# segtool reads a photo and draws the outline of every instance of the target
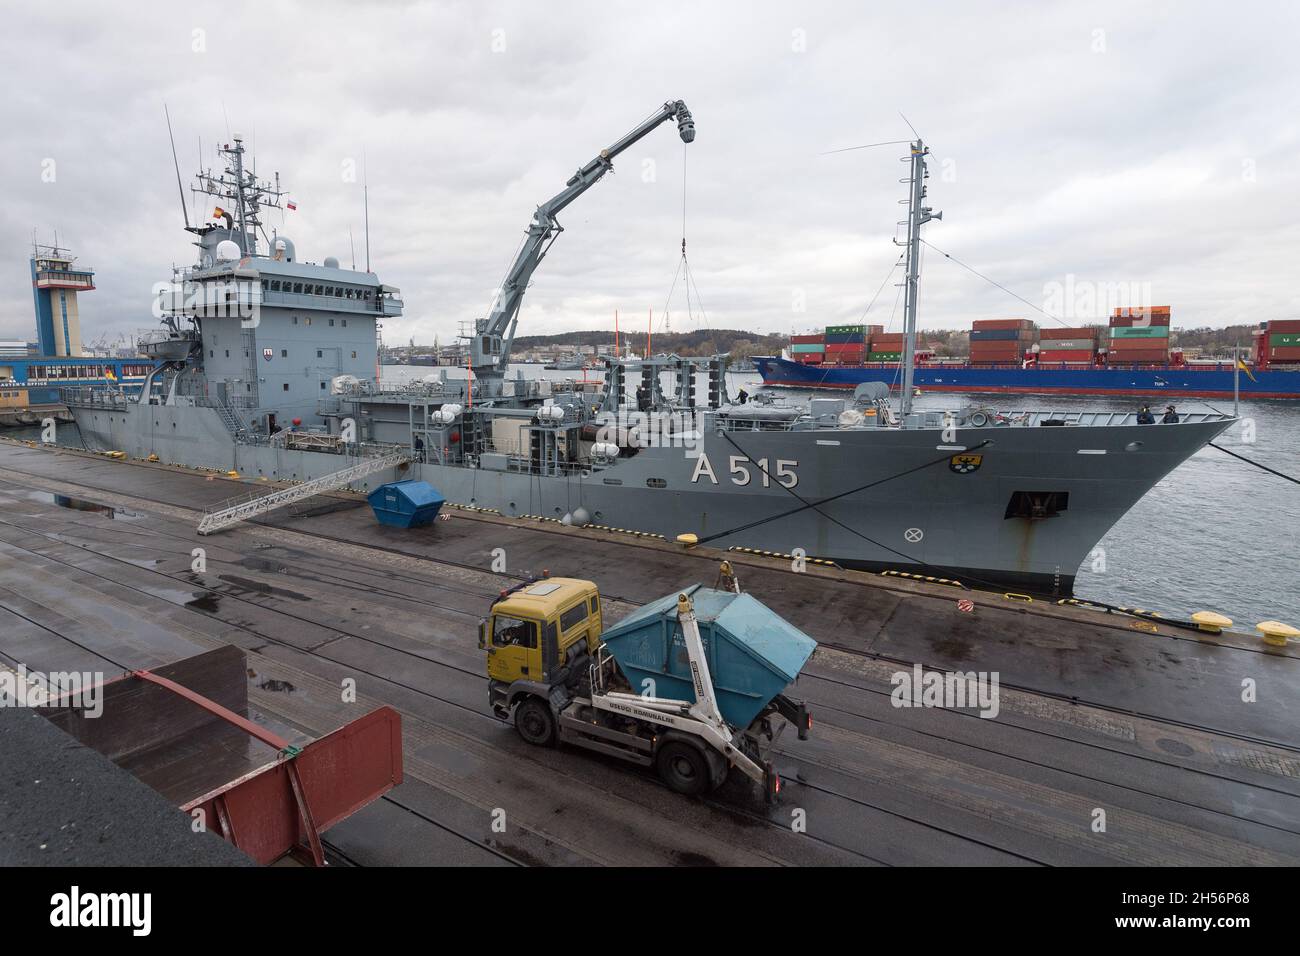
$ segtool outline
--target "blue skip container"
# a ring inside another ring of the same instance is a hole
[[[370,492],[367,498],[377,519],[381,524],[402,528],[410,528],[424,526],[433,522],[445,500],[430,484],[422,480],[412,479],[385,484]]]
[[[739,729],[747,728],[768,703],[792,683],[817,646],[815,641],[750,595],[707,589],[697,584],[684,591],[691,597],[720,710],[727,722]],[[684,639],[677,617],[677,591],[645,606],[604,632],[602,640],[637,694],[645,691],[644,679],[654,681],[654,696],[690,702],[695,699]]]

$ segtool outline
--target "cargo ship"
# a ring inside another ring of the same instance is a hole
[[[1300,320],[1275,320],[1262,323],[1253,336],[1248,359],[1190,360],[1170,344],[1171,307],[1116,308],[1107,326],[1043,329],[1024,319],[979,320],[973,323],[969,358],[945,359],[918,347],[913,368],[913,386],[923,391],[1010,394],[1112,395],[1145,398],[1174,397],[1207,398],[1300,399]],[[813,389],[853,389],[865,382],[879,382],[896,390],[901,388],[903,333],[887,334],[880,325],[828,326],[822,334],[792,335],[788,357],[758,356],[752,360],[765,385]]]

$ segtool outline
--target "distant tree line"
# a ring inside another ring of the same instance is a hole
[[[655,353],[673,353],[685,356],[705,356],[727,352],[735,359],[745,359],[753,355],[778,354],[787,344],[787,337],[775,334],[766,335],[740,330],[718,329],[699,329],[685,332],[654,332],[650,344]],[[613,330],[605,331],[580,331],[550,335],[519,336],[514,341],[515,350],[534,348],[540,346],[558,346],[586,351],[599,348],[612,349],[614,342]],[[620,335],[620,345],[631,346],[634,351],[643,352],[646,344],[645,332],[625,332]]]

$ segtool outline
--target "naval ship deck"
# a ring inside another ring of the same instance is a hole
[[[533,749],[490,715],[475,623],[499,591],[530,571],[593,578],[601,587],[608,622],[693,580],[713,584],[719,554],[606,532],[458,510],[423,531],[407,532],[379,526],[358,496],[334,496],[308,515],[278,515],[201,539],[194,528],[204,509],[237,491],[232,482],[180,469],[0,441],[0,662],[43,670],[151,667],[232,642],[248,652],[252,705],[280,723],[314,737],[383,702],[402,713],[406,775],[403,785],[325,834],[335,863],[508,865],[1295,864],[1300,861],[1300,647],[1269,648],[1252,636],[1138,629],[1130,618],[821,567],[797,576],[780,560],[732,554],[743,587],[822,643],[791,693],[808,700],[816,721],[809,741],[784,740],[774,758],[786,785],[779,806],[767,807],[735,780],[704,802],[678,797],[647,774],[584,752]],[[1001,714],[988,721],[969,711],[893,708],[889,675],[915,662],[938,668],[1001,672]],[[1258,703],[1241,703],[1241,679],[1248,676],[1260,687]],[[359,702],[340,703],[339,681],[356,678]],[[490,572],[494,548],[505,548],[510,574]],[[189,571],[194,547],[207,549],[207,573]],[[492,809],[506,809],[507,833],[492,832]],[[791,832],[794,808],[806,811],[807,833]],[[1093,832],[1095,810],[1106,810],[1107,832]],[[957,611],[958,596],[974,600],[974,612]]]

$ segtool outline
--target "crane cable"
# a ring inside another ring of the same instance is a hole
[[[668,332],[669,308],[679,277],[682,282],[685,296],[688,321],[695,321],[694,311],[698,311],[702,320],[707,321],[707,314],[703,307],[696,279],[691,269],[687,253],[687,152],[683,143],[681,254],[665,304],[661,324],[663,330]],[[693,311],[691,301],[692,289],[695,297],[695,308]]]

